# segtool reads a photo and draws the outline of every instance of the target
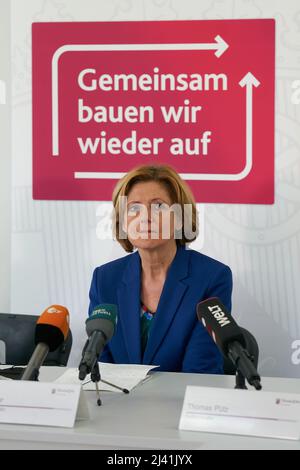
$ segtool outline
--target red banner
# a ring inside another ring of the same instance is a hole
[[[190,185],[198,202],[247,203],[270,204],[274,203],[274,88],[275,20],[261,20],[164,21],[156,22],[54,23],[34,23],[32,32],[33,56],[33,198],[38,199],[109,200],[117,180],[125,173],[140,164],[164,163],[172,165]]]

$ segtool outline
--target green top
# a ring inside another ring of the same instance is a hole
[[[146,348],[146,347],[149,335],[151,329],[152,323],[153,317],[154,319],[155,312],[150,312],[142,303],[141,308],[141,347],[142,353],[143,355]]]

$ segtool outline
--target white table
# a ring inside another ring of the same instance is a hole
[[[96,392],[85,392],[90,409],[91,419],[86,421],[77,421],[73,429],[50,427],[0,424],[0,449],[137,449],[273,449],[291,449],[300,450],[300,441],[294,441],[186,431],[178,431],[178,426],[186,385],[225,387],[233,387],[235,378],[231,376],[171,373],[162,373],[156,372],[151,379],[138,387],[128,395],[120,393],[101,392],[102,406],[98,407],[96,403]],[[263,378],[262,382],[264,390],[300,393],[300,379]],[[63,373],[65,369],[53,367],[42,367],[40,377],[41,381],[51,381]]]

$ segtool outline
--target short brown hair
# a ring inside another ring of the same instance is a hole
[[[183,212],[185,204],[191,204],[192,212],[191,228],[195,235],[192,239],[185,238],[184,224],[183,220],[182,234],[182,238],[177,240],[180,245],[184,245],[195,240],[198,234],[198,224],[196,204],[192,193],[189,187],[172,167],[167,165],[143,165],[133,169],[121,178],[116,185],[113,192],[112,198],[114,209],[113,231],[116,239],[127,252],[132,252],[134,248],[132,244],[127,237],[121,239],[120,234],[123,229],[120,225],[120,211],[119,202],[121,196],[127,196],[132,188],[136,183],[143,182],[154,181],[163,185],[168,192],[173,204],[176,203],[180,205]]]

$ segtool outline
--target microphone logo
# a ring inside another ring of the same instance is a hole
[[[58,305],[51,305],[44,313],[44,314],[49,313],[49,314],[54,316],[57,315],[57,319],[62,317],[58,317],[58,315],[63,314],[64,317],[63,317],[66,322],[67,326],[69,326],[70,321],[69,317],[69,313],[66,308]],[[50,325],[52,323],[53,319],[47,320],[50,321]],[[45,323],[46,321],[46,316],[45,318]]]
[[[91,316],[100,315],[106,316],[110,317],[111,315],[111,314],[107,309],[98,307],[99,308],[94,309],[91,315]]]
[[[61,311],[54,307],[50,307],[47,311],[47,313],[54,313],[52,314],[57,313],[62,313]]]
[[[116,306],[111,304],[102,304],[100,305],[95,307],[92,312],[90,316],[87,320],[86,323],[90,322],[95,319],[99,319],[108,320],[114,324],[115,326],[117,322],[117,313]]]
[[[231,323],[229,319],[225,314],[219,305],[216,305],[212,306],[208,306],[209,311],[211,312],[213,316],[217,321],[220,326],[220,327],[224,328],[223,327]]]

